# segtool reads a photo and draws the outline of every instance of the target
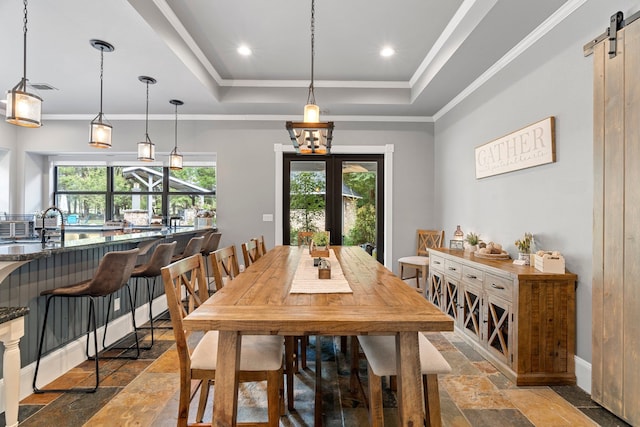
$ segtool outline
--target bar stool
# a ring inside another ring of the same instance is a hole
[[[202,256],[204,257],[205,263],[206,277],[208,281],[210,276],[210,272],[209,270],[211,261],[210,258],[210,254],[218,249],[219,244],[221,237],[221,232],[214,232],[212,231],[206,235],[201,251]],[[210,284],[211,286],[212,280],[207,286],[209,292],[211,293]]]
[[[136,357],[119,357],[124,358],[137,359],[140,351],[133,313],[135,309],[131,291],[127,283],[134,268],[139,249],[135,248],[131,250],[109,252],[102,258],[92,279],[87,280],[71,285],[43,291],[40,295],[47,296],[46,305],[42,329],[39,343],[37,359],[33,381],[33,387],[34,393],[74,391],[92,393],[97,390],[99,383],[99,353],[97,337],[97,320],[96,297],[111,296],[125,286],[127,287],[132,314],[132,319],[136,343]],[[38,372],[43,349],[47,322],[51,301],[55,298],[85,298],[89,298],[89,311],[88,316],[86,354],[88,359],[92,359],[89,355],[89,334],[93,331],[95,354],[95,370],[96,380],[95,387],[89,388],[54,389],[40,390],[36,385]],[[91,322],[93,322],[93,328],[91,328]]]
[[[183,252],[179,254],[174,255],[171,260],[172,263],[188,257],[192,256],[201,252],[204,241],[204,236],[199,236],[197,237],[192,237],[187,244]]]
[[[149,318],[151,337],[151,345],[142,349],[149,350],[154,343],[154,331],[152,307],[153,297],[155,292],[156,280],[161,274],[161,268],[170,264],[174,253],[177,242],[173,241],[174,242],[158,244],[155,249],[148,262],[135,267],[131,274],[131,278],[135,278],[134,284],[134,306],[137,295],[138,279],[144,278],[146,283],[149,307]]]

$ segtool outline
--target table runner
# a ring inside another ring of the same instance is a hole
[[[305,250],[301,257],[291,285],[290,293],[351,293],[353,292],[344,276],[342,269],[334,253],[333,249],[330,249],[328,259],[331,265],[331,279],[318,279],[318,268],[314,266],[314,258],[309,255],[308,250]]]

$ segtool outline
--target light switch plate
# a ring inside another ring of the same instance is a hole
[[[273,214],[263,214],[263,216],[262,217],[264,222],[272,222],[273,220]]]

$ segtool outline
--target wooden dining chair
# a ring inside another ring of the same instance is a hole
[[[205,275],[205,264],[202,255],[198,253],[162,268],[162,275],[174,332],[180,367],[180,389],[177,426],[187,426],[190,402],[192,397],[192,380],[199,380],[200,396],[196,420],[201,424],[211,384],[215,384],[218,347],[218,331],[208,331],[193,350],[189,349],[187,342],[188,334],[183,325],[183,318],[197,307],[209,297]],[[282,362],[283,336],[262,335],[256,336],[243,336],[241,347],[239,381],[244,382],[267,381],[267,390],[268,422],[252,423],[252,425],[261,425],[278,426],[283,404],[283,371]],[[182,296],[186,290],[186,303]]]
[[[210,255],[216,290],[222,289],[226,282],[236,277],[239,273],[239,264],[236,249],[234,245],[233,245],[216,250]]]
[[[368,336],[358,336],[358,340],[367,360],[368,370],[369,398],[369,424],[373,427],[382,427],[384,424],[381,376],[397,376],[396,351],[396,341],[394,335],[380,336],[366,335]],[[440,353],[422,333],[418,333],[419,354],[421,366],[424,406],[425,426],[440,427],[442,423],[441,418],[440,403],[438,385],[438,374],[446,374],[451,372],[451,367]]]
[[[262,252],[259,246],[257,239],[252,239],[248,242],[242,243],[241,247],[245,264],[245,267],[248,267],[255,262],[262,256]]]
[[[315,232],[309,231],[299,231],[297,235],[297,240],[298,246],[306,246],[308,247],[311,242],[311,239],[314,233]]]
[[[415,256],[410,256],[398,258],[400,279],[404,280],[416,277],[416,290],[425,295],[426,283],[428,279],[429,257],[428,248],[434,248],[441,247],[444,241],[444,230],[425,230],[419,229],[417,232],[418,245],[417,243],[417,252]],[[404,277],[404,272],[405,268],[414,270],[415,276]],[[425,287],[421,287],[420,280],[422,276]]]
[[[260,253],[261,256],[265,255],[267,252],[267,250],[264,237],[262,234],[261,236],[256,238],[258,246]]]

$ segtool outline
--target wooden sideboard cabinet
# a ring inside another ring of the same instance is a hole
[[[533,267],[514,265],[512,260],[492,260],[477,258],[473,254],[441,248],[429,249],[430,266],[426,298],[454,319],[456,330],[480,353],[490,361],[504,374],[518,385],[575,385],[575,291],[577,276],[571,273],[559,274],[542,273]]]

